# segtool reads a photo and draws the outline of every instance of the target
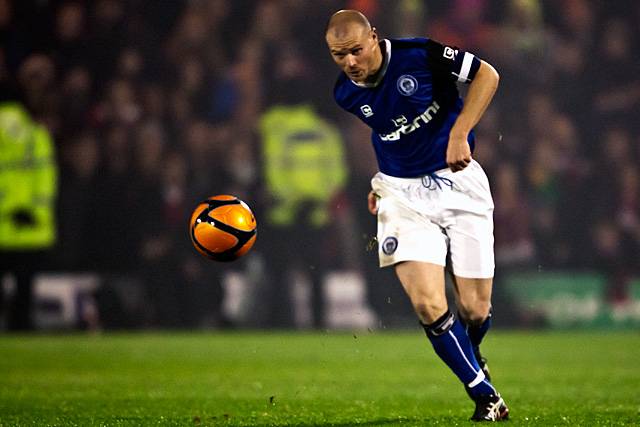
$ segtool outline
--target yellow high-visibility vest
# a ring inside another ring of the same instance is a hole
[[[275,203],[267,214],[268,219],[272,224],[281,226],[293,224],[302,206],[311,208],[309,218],[302,218],[314,227],[325,225],[329,220],[329,200],[345,185],[347,178],[347,170],[342,139],[336,127],[324,120],[308,105],[287,106],[279,105],[268,110],[261,118],[260,125],[267,188]]]
[[[56,239],[55,208],[55,200],[57,192],[57,176],[52,139],[46,128],[34,122],[27,111],[19,104],[14,102],[0,103],[0,250],[31,250],[48,248],[54,244]],[[32,219],[32,224],[26,225],[16,220],[16,212],[27,212]]]

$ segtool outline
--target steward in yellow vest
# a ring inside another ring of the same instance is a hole
[[[347,179],[347,167],[342,138],[336,127],[322,118],[308,104],[276,105],[265,112],[260,121],[261,146],[267,199],[260,243],[266,260],[269,288],[264,302],[267,307],[268,325],[277,327],[306,326],[322,328],[324,323],[324,298],[322,286],[325,276],[338,252],[335,247],[340,238],[336,236],[335,217],[332,213],[331,203],[344,189]],[[309,299],[311,303],[311,314],[306,303],[300,303],[300,296],[305,294],[291,279],[292,270],[306,275],[311,285]]]
[[[0,279],[7,272],[12,273],[16,281],[16,291],[9,314],[8,325],[10,329],[29,329],[31,325],[30,310],[32,295],[32,278],[44,251],[53,247],[56,241],[55,202],[57,191],[57,174],[52,139],[46,128],[34,121],[24,107],[16,102],[5,102],[0,105]],[[3,291],[0,287],[0,298]]]

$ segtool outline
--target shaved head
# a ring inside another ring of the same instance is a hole
[[[355,82],[364,83],[373,76],[380,69],[383,59],[376,30],[371,26],[367,18],[361,13],[355,10],[340,10],[332,15],[327,25],[325,38],[333,59],[338,66]]]
[[[326,34],[338,38],[342,38],[355,28],[359,28],[366,31],[373,29],[365,15],[358,11],[354,10],[340,10],[332,15],[327,25]]]

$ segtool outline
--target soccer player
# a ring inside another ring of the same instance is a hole
[[[494,270],[493,237],[493,203],[486,174],[472,156],[474,145],[473,127],[477,124],[495,93],[500,77],[491,65],[471,54],[426,38],[380,40],[366,17],[356,10],[341,10],[334,14],[327,25],[326,40],[332,57],[342,71],[334,88],[335,100],[342,108],[358,117],[372,129],[372,142],[380,171],[372,178],[372,190],[367,197],[370,213],[377,214],[380,267],[393,266],[435,351],[461,381],[475,405],[472,421],[496,421],[508,418],[508,409],[501,396],[491,383],[486,362],[481,356],[479,346],[491,324],[491,295]],[[445,267],[452,276],[456,298],[457,314],[448,308],[445,292]],[[458,94],[457,82],[470,84],[464,105]]]

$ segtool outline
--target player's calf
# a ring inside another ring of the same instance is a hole
[[[480,344],[491,326],[492,322],[493,309],[490,307],[487,315],[479,320],[475,320],[468,319],[462,315],[459,310],[459,316],[464,322],[469,339],[473,347],[474,355],[480,367],[484,373],[488,381],[491,381],[490,371],[487,363],[487,359],[483,357],[480,351]]]
[[[448,311],[434,322],[427,325],[422,325],[436,353],[449,367],[464,385],[472,398],[481,395],[494,395],[498,393],[486,378],[473,353],[473,348],[463,324],[456,317],[452,312]]]

